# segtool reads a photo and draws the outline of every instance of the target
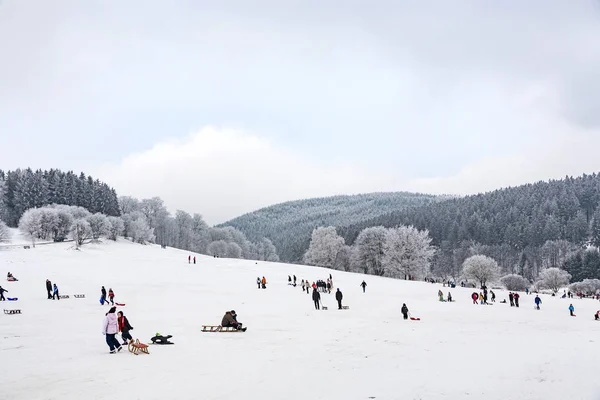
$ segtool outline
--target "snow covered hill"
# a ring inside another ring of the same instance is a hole
[[[521,309],[498,303],[491,306],[472,305],[469,289],[451,289],[456,303],[440,303],[436,297],[441,285],[402,281],[302,266],[240,260],[218,259],[200,256],[196,265],[187,264],[187,252],[120,241],[85,246],[76,252],[69,242],[27,250],[20,248],[0,250],[1,275],[11,271],[20,281],[1,283],[18,302],[2,302],[2,309],[21,308],[23,315],[0,315],[0,394],[7,399],[341,399],[567,399],[600,399],[600,385],[596,377],[600,324],[592,318],[600,303],[589,299],[571,301],[543,295],[542,311],[533,310],[533,296],[521,295]],[[174,346],[150,346],[150,355],[110,354],[100,329],[107,307],[98,303],[101,285],[113,288],[134,329],[131,335],[147,343],[156,332],[173,335]],[[350,310],[336,310],[333,294],[322,296],[328,311],[315,311],[310,295],[287,285],[287,276],[295,274],[298,279],[323,280],[331,273]],[[236,309],[239,320],[249,327],[247,333],[201,333],[201,324],[219,324],[226,310]],[[72,297],[58,301],[46,300],[45,279],[58,283],[61,292]],[[420,321],[403,321],[399,310],[403,302]],[[266,290],[256,289],[256,277],[265,275],[269,283]],[[578,317],[570,317],[567,308],[572,301]],[[497,290],[497,302],[507,297],[505,292]],[[364,278],[368,284],[365,295],[359,286]],[[86,293],[86,299],[72,298],[76,293]]]

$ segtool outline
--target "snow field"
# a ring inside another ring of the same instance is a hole
[[[23,315],[0,315],[0,383],[2,398],[19,399],[311,399],[507,399],[600,399],[600,386],[596,378],[600,324],[592,319],[600,304],[592,300],[564,299],[542,295],[542,311],[533,310],[533,296],[522,293],[520,309],[497,303],[492,306],[473,305],[470,296],[474,289],[451,289],[432,284],[402,281],[302,266],[197,256],[197,265],[187,263],[188,252],[123,242],[86,245],[77,252],[70,243],[48,245],[29,250],[20,249],[0,250],[1,273],[11,272],[21,281],[0,283],[19,301],[2,303],[2,308],[21,308]],[[133,327],[132,336],[147,344],[156,332],[173,335],[174,346],[150,346],[150,355],[135,356],[125,351],[111,356],[100,329],[107,307],[99,305],[100,286],[112,287]],[[315,311],[311,295],[287,285],[287,276],[296,274],[298,281],[326,279],[332,273],[335,288],[339,287],[350,310],[337,311],[334,294],[321,296],[329,311]],[[235,309],[248,330],[244,333],[201,333],[201,324],[219,324],[225,311]],[[46,300],[45,279],[58,284],[61,293],[72,297],[58,301]],[[403,321],[400,311],[403,301],[420,321]],[[440,303],[436,296],[440,287],[445,295],[450,290],[456,303]],[[267,290],[257,290],[256,277],[265,275],[268,281]],[[505,291],[495,290],[498,302],[508,297]],[[570,317],[567,308],[573,302],[577,318]],[[359,285],[364,278],[368,285],[365,295]],[[72,298],[77,293],[86,293],[86,299]]]

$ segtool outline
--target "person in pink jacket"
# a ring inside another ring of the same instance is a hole
[[[117,352],[117,351],[121,351],[122,347],[118,340],[115,337],[118,332],[118,320],[116,314],[116,307],[111,307],[106,316],[103,325],[103,329],[102,333],[106,336],[106,342],[110,349],[110,353],[113,354]]]

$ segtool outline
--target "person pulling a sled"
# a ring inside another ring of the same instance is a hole
[[[247,329],[242,327],[242,323],[237,322],[237,315],[234,309],[226,312],[222,320],[221,325],[223,327],[232,327],[238,330],[244,331]]]
[[[313,288],[312,298],[314,302],[315,308],[317,310],[321,309],[320,308],[320,301],[321,297],[320,294],[316,288],[317,287]],[[308,287],[307,290],[308,292]]]
[[[8,291],[0,286],[0,301],[4,301],[6,300],[4,296],[4,292],[8,292]]]
[[[343,295],[339,288],[337,288],[336,295],[336,299],[338,303],[338,308],[340,311],[343,307],[342,308],[342,303]]]
[[[536,307],[537,310],[540,310],[540,305],[542,302],[541,298],[537,295],[536,296],[534,300]]]
[[[127,346],[129,341],[133,340],[132,336],[130,335],[129,331],[133,329],[128,320],[124,315],[122,311],[117,312],[118,318],[118,328],[121,333],[121,336],[123,341],[123,345]]]
[[[401,311],[403,315],[403,319],[406,320],[409,318],[409,312],[408,308],[404,302],[403,305],[401,309]],[[476,302],[475,304],[477,304]]]

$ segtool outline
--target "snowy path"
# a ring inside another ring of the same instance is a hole
[[[27,250],[15,249],[0,252],[1,274],[12,271],[21,281],[1,283],[19,302],[2,304],[3,308],[19,307],[23,315],[0,315],[0,383],[2,398],[13,399],[311,399],[511,399],[600,399],[600,386],[596,378],[600,324],[592,319],[600,303],[590,300],[572,300],[578,317],[568,317],[568,300],[543,296],[543,310],[533,310],[533,297],[523,295],[519,310],[504,304],[473,306],[469,298],[472,289],[452,289],[455,304],[437,302],[438,285],[390,280],[367,275],[367,294],[363,294],[359,285],[364,276],[332,271],[335,286],[341,288],[350,310],[336,311],[333,295],[323,295],[328,311],[315,311],[310,296],[286,284],[288,274],[313,281],[328,276],[330,271],[309,267],[239,260],[216,259],[198,256],[198,265],[187,265],[187,252],[122,242],[87,246],[80,252],[69,250],[69,243]],[[173,335],[174,346],[150,346],[150,355],[134,356],[126,352],[110,356],[100,329],[106,308],[98,303],[100,285],[114,288],[117,301],[127,302],[124,311],[135,328],[131,334],[146,343],[155,332]],[[199,332],[202,324],[219,324],[224,311],[234,308],[249,331],[243,334],[212,334]],[[72,295],[70,300],[46,301],[45,279],[58,283],[62,293]],[[421,321],[402,321],[399,310],[403,301]],[[267,290],[258,290],[253,282],[264,274],[269,282]],[[74,293],[86,293],[87,299],[73,299]],[[498,302],[507,295],[496,290]]]

